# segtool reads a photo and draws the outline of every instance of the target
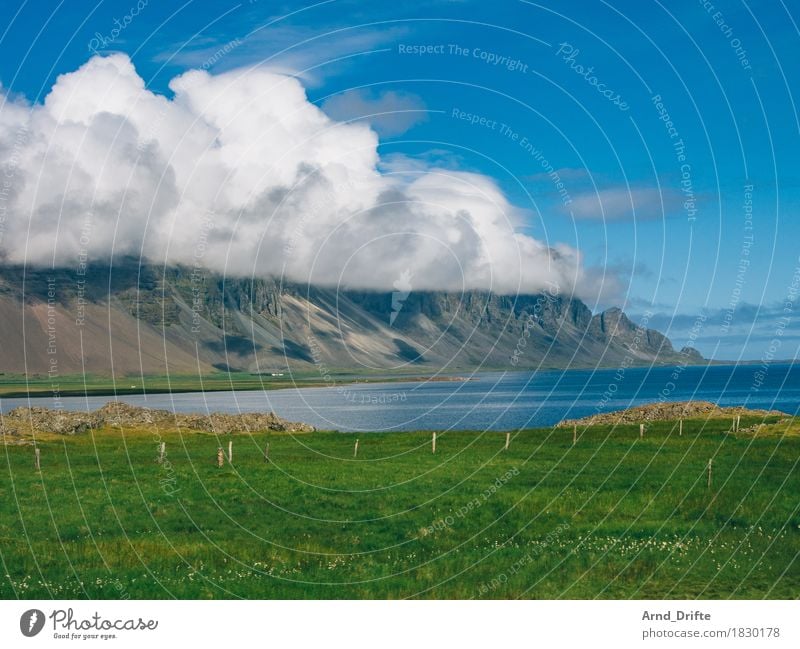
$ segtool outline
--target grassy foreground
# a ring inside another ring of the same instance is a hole
[[[800,596],[800,438],[783,423],[750,436],[729,434],[730,421],[685,421],[681,438],[670,423],[650,424],[642,441],[637,426],[595,427],[585,430],[574,448],[571,430],[532,430],[512,434],[511,448],[504,452],[505,434],[468,432],[439,435],[435,456],[431,453],[431,433],[360,435],[358,459],[352,458],[355,436],[334,433],[237,435],[218,439],[212,434],[106,430],[90,436],[40,439],[42,472],[34,471],[32,445],[0,445],[0,598],[596,598],[795,598]],[[216,450],[234,440],[233,464],[216,468]],[[156,461],[158,441],[167,442],[167,459],[162,465]],[[712,457],[712,488],[707,488],[707,463]],[[268,441],[270,462],[262,457]]]

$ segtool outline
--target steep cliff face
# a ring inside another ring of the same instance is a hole
[[[625,346],[630,350],[635,351],[640,349],[649,354],[658,354],[662,352],[668,354],[675,353],[671,343],[664,335],[657,331],[638,326],[631,321],[621,309],[614,307],[592,317],[588,330],[589,334],[598,339],[614,341]]]
[[[273,278],[244,279],[218,276],[199,269],[147,266],[125,263],[116,266],[91,268],[82,275],[71,269],[44,270],[0,269],[0,372],[46,373],[55,359],[59,372],[136,373],[192,372],[225,369],[269,372],[292,368],[312,369],[316,365],[351,369],[518,368],[612,366],[623,361],[668,363],[703,360],[691,350],[679,355],[662,333],[637,326],[618,308],[594,315],[579,299],[547,295],[504,296],[478,290],[461,293],[401,290],[383,293],[288,285]]]

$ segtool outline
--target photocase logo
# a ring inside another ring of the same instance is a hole
[[[392,293],[391,303],[392,309],[389,325],[392,326],[396,318],[402,309],[405,301],[409,295],[412,289],[411,280],[412,274],[408,268],[400,274],[399,278],[392,283],[395,289]]]
[[[35,636],[43,629],[45,622],[45,615],[41,610],[35,609],[30,609],[22,614],[20,621],[20,629],[23,635],[27,637],[31,637]]]

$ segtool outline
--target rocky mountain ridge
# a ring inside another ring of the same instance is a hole
[[[379,292],[289,284],[274,278],[230,278],[195,268],[143,266],[129,262],[89,268],[80,274],[74,269],[0,268],[0,370],[9,373],[46,373],[152,374],[223,371],[274,372],[340,367],[358,371],[555,368],[703,362],[695,349],[675,350],[669,340],[657,331],[636,325],[618,308],[594,315],[578,298],[555,295],[500,295],[483,291],[450,292],[408,291]]]

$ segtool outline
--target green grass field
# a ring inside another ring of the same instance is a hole
[[[12,374],[0,376],[0,397],[52,396],[55,390],[61,397],[70,396],[116,395],[170,393],[203,391],[208,392],[217,391],[277,389],[296,386],[313,387],[326,385],[318,374],[307,372],[287,374],[275,378],[268,374],[259,375],[246,373],[217,373],[205,375],[143,376],[121,376],[113,378],[105,376],[85,375],[65,375],[52,380],[45,375],[25,376]]]
[[[63,375],[53,379],[43,375],[0,374],[0,397],[6,398],[21,397],[52,397],[56,392],[60,397],[75,396],[96,396],[196,392],[210,392],[240,390],[267,390],[300,387],[323,387],[331,385],[331,379],[326,380],[317,370],[288,371],[284,370],[281,376],[273,376],[269,373],[257,374],[242,372],[220,372],[202,375],[179,374],[170,376],[162,375],[124,376],[113,377],[85,374]],[[409,373],[405,375],[394,372],[392,376],[377,372],[355,372],[347,370],[328,370],[338,383],[390,383],[424,379],[419,374]]]
[[[795,598],[800,596],[800,436],[769,430],[755,437],[728,435],[729,421],[685,422],[683,437],[671,423],[652,424],[641,441],[637,427],[587,429],[573,448],[571,430],[553,429],[514,432],[509,452],[503,450],[505,434],[471,432],[439,434],[436,455],[431,454],[431,433],[360,434],[358,459],[352,458],[355,436],[336,433],[235,435],[162,433],[168,451],[165,464],[156,462],[158,438],[145,431],[106,430],[90,436],[40,439],[42,472],[35,472],[31,445],[6,445],[0,479],[0,598]],[[216,468],[216,449],[234,440],[233,464]],[[711,489],[707,485],[707,463],[713,457]],[[270,462],[261,454],[269,441]]]

